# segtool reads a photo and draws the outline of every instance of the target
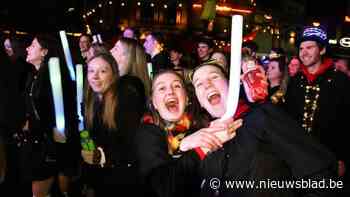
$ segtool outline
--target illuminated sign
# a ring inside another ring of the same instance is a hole
[[[350,48],[350,37],[344,37],[340,39],[339,42],[340,46],[348,48]]]

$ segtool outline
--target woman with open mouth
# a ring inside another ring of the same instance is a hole
[[[200,163],[200,156],[209,151],[214,151],[222,147],[225,142],[231,139],[235,136],[235,130],[242,124],[241,120],[234,121],[230,119],[224,122],[215,122],[209,127],[205,127],[201,129],[199,122],[196,120],[193,108],[193,102],[190,101],[183,79],[179,74],[171,70],[166,70],[156,75],[153,80],[151,98],[151,113],[143,118],[144,125],[136,132],[136,146],[140,170],[145,185],[147,189],[147,196],[199,196],[201,176],[198,173],[196,165]]]
[[[254,187],[254,189],[246,187],[238,188],[213,187],[211,180],[215,177],[222,182],[230,180],[253,181],[257,182],[267,180],[282,181],[308,179],[314,181],[322,179],[329,179],[334,177],[336,163],[334,155],[309,136],[290,118],[286,114],[271,103],[263,102],[251,104],[241,99],[239,103],[235,118],[242,118],[244,123],[242,127],[238,128],[235,137],[223,145],[223,149],[219,149],[207,156],[202,157],[201,174],[202,181],[201,188],[202,189],[201,196],[301,196],[306,196],[311,195],[320,196],[327,196],[329,191],[320,189],[308,190],[288,190],[282,187],[273,190],[268,186],[263,188],[261,185]],[[200,104],[209,114],[213,118],[219,118],[223,116],[227,109],[226,102],[228,99],[228,79],[227,74],[220,66],[213,63],[204,63],[194,69],[192,77],[192,83],[194,87],[197,98]],[[266,87],[265,82],[261,81],[261,87]],[[244,89],[246,94],[250,90]]]

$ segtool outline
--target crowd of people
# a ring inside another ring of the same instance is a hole
[[[329,57],[327,33],[322,27],[305,27],[297,45],[298,55],[286,54],[282,48],[272,48],[264,62],[256,55],[257,47],[254,43],[244,43],[242,47],[242,65],[231,65],[242,67],[238,106],[235,114],[226,120],[222,118],[228,109],[229,91],[229,55],[215,48],[214,39],[202,35],[195,43],[195,56],[174,40],[166,40],[160,32],[149,32],[144,40],[140,40],[134,28],[127,28],[115,43],[107,43],[88,34],[82,34],[77,42],[80,51],[72,51],[74,62],[84,65],[84,95],[81,103],[77,102],[77,82],[70,77],[62,47],[56,34],[35,34],[30,45],[15,37],[4,37],[0,53],[0,63],[3,67],[0,79],[1,96],[0,103],[0,196],[66,197],[71,196],[99,197],[124,195],[168,197],[173,196],[272,196],[346,196],[349,189],[349,147],[346,141],[347,119],[346,113],[350,108],[350,75],[349,56],[337,54]],[[223,182],[228,180],[245,181],[291,181],[310,180],[342,183],[336,188],[320,188],[314,187],[302,188],[248,188],[212,187],[213,178]],[[53,85],[49,69],[50,57],[59,57],[64,115],[64,134],[58,131]],[[82,135],[85,131],[90,139],[88,147],[82,144]],[[83,115],[84,129],[79,127],[79,114]]]

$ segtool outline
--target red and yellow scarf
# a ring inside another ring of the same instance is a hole
[[[168,150],[168,151],[170,155],[174,155],[178,153],[179,151],[179,146],[181,141],[185,136],[189,130],[191,125],[192,119],[191,115],[185,114],[184,114],[180,120],[176,122],[169,123],[162,129],[167,132]],[[154,121],[152,116],[148,114],[145,114],[143,118],[143,123],[154,124]]]
[[[317,78],[319,76],[323,74],[329,69],[333,66],[333,62],[330,58],[326,58],[322,63],[316,73],[310,73],[305,65],[301,64],[301,70],[304,75],[307,79],[309,83],[310,83],[314,82]]]

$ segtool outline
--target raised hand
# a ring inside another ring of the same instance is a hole
[[[255,68],[247,68],[250,66],[243,66],[246,64],[243,64],[242,66],[243,72],[243,76],[242,74],[241,79],[243,83],[245,92],[248,99],[252,103],[264,100],[268,95],[268,84],[266,75],[264,69],[259,65],[255,65]]]

